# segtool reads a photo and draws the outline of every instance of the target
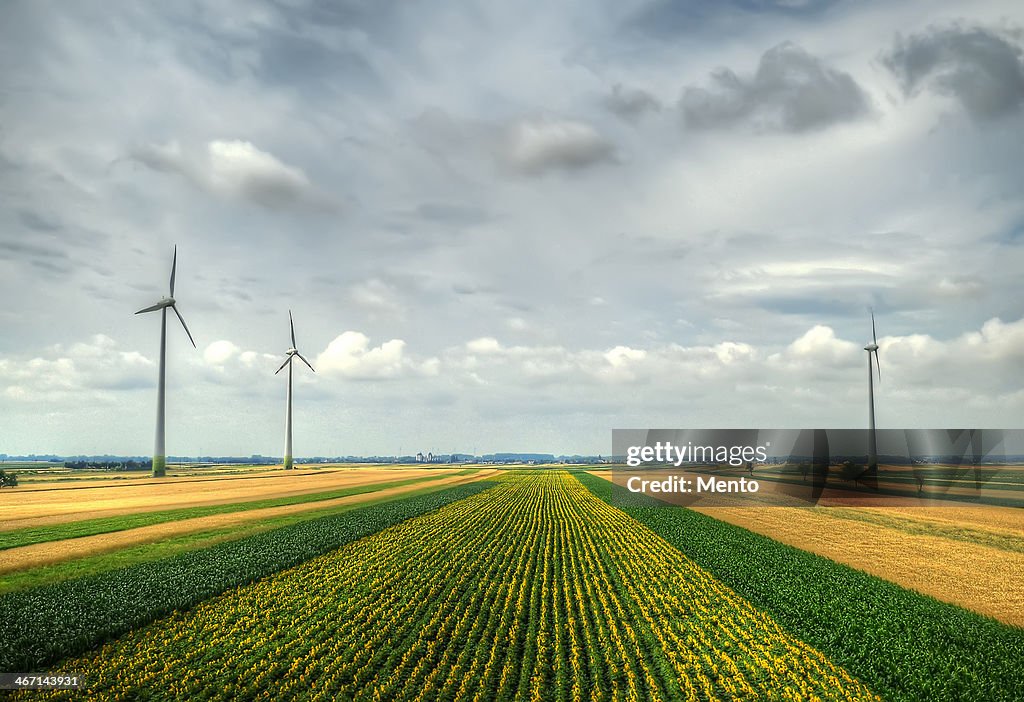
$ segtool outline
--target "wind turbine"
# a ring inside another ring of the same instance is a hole
[[[869,449],[867,473],[877,473],[878,464],[875,419],[874,398],[874,374],[876,369],[880,383],[880,365],[878,359],[878,349],[873,310],[871,310],[872,332],[872,342],[863,348],[868,354],[869,424]]]
[[[293,469],[292,444],[292,395],[293,377],[292,362],[296,356],[309,367],[312,372],[316,373],[309,361],[298,352],[295,338],[294,325],[291,311],[289,309],[289,315],[291,335],[291,346],[286,353],[287,357],[284,363],[275,371],[275,375],[287,366],[288,370],[287,400],[286,417],[285,450],[283,464],[283,469]]]
[[[156,431],[154,455],[152,465],[152,476],[157,477],[163,477],[166,473],[165,434],[165,370],[166,348],[166,330],[167,308],[172,309],[181,323],[194,348],[195,343],[182,316],[176,306],[174,295],[176,267],[176,247],[175,245],[169,289],[169,297],[162,297],[160,301],[135,313],[140,314],[161,310],[161,327],[158,390]]]

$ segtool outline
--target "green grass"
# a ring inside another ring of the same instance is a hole
[[[813,646],[889,700],[976,700],[1018,702],[1024,699],[1024,630],[899,587],[892,583],[688,509],[668,506],[644,495],[634,494],[599,477],[582,474],[575,476],[595,494],[647,526],[800,639]],[[1020,587],[1008,573],[1006,587]]]
[[[185,610],[206,599],[293,566],[415,516],[429,512],[487,489],[494,484],[482,481],[388,501],[381,505],[359,506],[341,513],[309,520],[169,557],[49,585],[0,595],[0,671],[44,670],[65,658],[96,647],[109,640],[177,610]]]
[[[449,473],[353,487],[323,492],[217,505],[190,507],[76,521],[37,527],[28,527],[0,533],[0,550],[33,544],[108,533],[173,521],[248,510],[308,503],[362,494],[460,475],[474,473],[478,469],[469,469],[453,474]]]

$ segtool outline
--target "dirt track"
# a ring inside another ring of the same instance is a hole
[[[382,468],[341,468],[311,472],[295,471],[279,471],[256,474],[152,479],[137,481],[89,481],[87,485],[57,485],[0,493],[0,531],[65,522],[161,510],[242,502],[299,495],[416,478],[452,474],[460,469]]]
[[[368,493],[308,503],[250,510],[175,521],[105,534],[30,545],[0,551],[0,574],[98,554],[196,532],[248,524],[273,517],[350,504],[354,504],[394,496],[428,487],[450,486],[481,480],[494,474],[496,470],[483,470],[475,474],[447,477],[438,480],[384,489]]]

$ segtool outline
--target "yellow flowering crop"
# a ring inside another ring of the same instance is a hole
[[[83,671],[91,699],[480,700],[858,700],[877,699],[866,687],[815,650],[797,640],[646,527],[593,495],[564,471],[507,474],[496,488],[402,523],[296,567],[239,588],[129,634],[80,659],[64,662],[61,669]]]

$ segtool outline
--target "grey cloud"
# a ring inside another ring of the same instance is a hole
[[[638,32],[646,36],[669,41],[685,36],[707,32],[709,27],[721,30],[723,24],[731,28],[740,23],[755,23],[763,20],[764,16],[782,15],[803,18],[812,18],[826,13],[842,0],[727,0],[716,2],[689,0],[649,0],[628,16],[625,23],[625,29]]]
[[[373,2],[366,2],[362,0],[299,0],[282,4],[279,0],[274,4],[285,5],[279,8],[282,16],[290,22],[294,22],[294,16],[304,17],[312,24],[319,26],[334,26],[349,29],[354,28],[378,39],[387,37],[389,33],[395,31],[396,25],[400,24],[400,12],[406,5],[395,0],[377,0]]]
[[[71,265],[62,265],[54,259],[32,259],[28,261],[32,266],[41,270],[51,273],[62,274],[69,274],[72,270]]]
[[[980,27],[955,26],[943,28],[934,27],[925,32],[904,37],[898,35],[892,49],[883,55],[882,62],[897,78],[905,95],[911,98],[925,88],[957,98],[972,117],[979,119],[993,118],[1016,111],[1024,101],[1024,66],[1020,44],[996,31]]]
[[[226,199],[238,199],[272,210],[294,209],[312,211],[337,209],[338,203],[320,192],[310,181],[302,169],[289,165],[247,141],[235,140],[213,140],[206,144],[205,153],[196,153],[185,150],[175,141],[164,144],[147,144],[131,148],[127,158],[138,162],[157,172],[178,174],[200,189]]]
[[[809,319],[836,319],[846,317],[857,319],[863,318],[864,312],[864,306],[856,296],[844,296],[834,292],[825,287],[822,291],[822,297],[811,298],[795,295],[769,295],[761,296],[757,301],[757,306],[762,309],[788,315],[801,315]]]
[[[614,162],[615,152],[612,144],[588,123],[572,120],[522,120],[510,125],[506,132],[500,156],[505,164],[521,174],[535,176],[557,171],[569,172],[586,170],[593,167]]]
[[[454,293],[461,296],[470,296],[477,295],[485,291],[479,287],[455,283],[452,287]]]
[[[431,107],[413,121],[413,127],[422,148],[448,167],[470,160],[491,159],[506,173],[529,176],[540,176],[553,172],[578,172],[616,161],[614,145],[591,124],[580,120],[550,117],[519,118],[500,122],[457,118],[442,110]]]
[[[0,241],[0,258],[11,258],[38,257],[50,259],[66,259],[67,257],[65,253],[34,244],[15,241]]]
[[[687,127],[693,129],[710,129],[746,126],[765,131],[805,132],[856,119],[871,111],[869,98],[849,74],[827,66],[822,61],[791,42],[785,42],[766,51],[753,75],[746,79],[728,68],[719,68],[711,74],[712,88],[686,87],[680,103]]]
[[[621,84],[616,84],[609,95],[605,98],[604,103],[607,109],[621,118],[635,123],[646,114],[653,111],[661,111],[662,103],[652,94],[642,89],[626,87]]]
[[[313,97],[321,97],[327,88],[344,89],[349,92],[354,88],[364,89],[385,87],[386,83],[363,55],[346,47],[326,46],[314,38],[277,31],[266,31],[260,38],[259,46],[260,56],[259,65],[255,72],[268,83],[307,92]]]
[[[31,210],[21,210],[18,214],[21,222],[27,227],[34,230],[44,232],[52,232],[62,230],[62,225],[57,221],[43,217],[43,216]]]
[[[415,211],[416,216],[431,221],[459,226],[469,226],[483,224],[494,218],[484,209],[475,207],[441,202],[426,202],[418,205]]]
[[[148,167],[153,170],[164,173],[175,173],[186,174],[186,163],[177,144],[173,142],[168,144],[143,144],[129,149],[128,158]]]

